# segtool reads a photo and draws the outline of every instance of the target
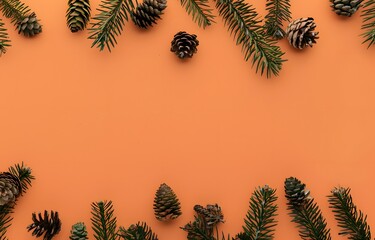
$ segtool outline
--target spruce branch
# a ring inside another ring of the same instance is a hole
[[[101,201],[99,202],[95,202],[91,204],[92,210],[91,212],[92,216],[91,220],[92,224],[92,228],[94,232],[94,236],[96,240],[117,240],[117,220],[114,216],[114,209],[111,201]]]
[[[330,231],[327,227],[327,223],[323,216],[321,211],[316,203],[315,203],[313,198],[309,195],[309,191],[305,189],[305,184],[301,183],[301,181],[296,178],[291,177],[285,180],[285,189],[286,197],[288,201],[287,204],[289,212],[289,215],[293,218],[292,222],[296,223],[299,229],[299,234],[302,239],[307,240],[331,240]]]
[[[283,60],[282,57],[284,54],[279,47],[275,45],[277,42],[264,34],[263,26],[260,25],[261,21],[258,16],[258,14],[253,6],[247,3],[243,0],[216,0],[216,6],[218,10],[229,30],[236,40],[236,45],[242,45],[242,50],[245,56],[245,60],[248,61],[251,56],[252,58],[252,65],[255,66],[256,72],[260,72],[262,76],[265,71],[267,78],[273,75],[277,76],[282,67]]]
[[[192,16],[193,20],[193,21],[197,23],[199,27],[205,28],[213,23],[215,23],[214,19],[215,17],[212,12],[212,9],[209,4],[208,0],[180,0],[181,5],[183,6],[188,14]]]
[[[285,21],[290,22],[291,18],[290,5],[290,0],[267,0],[266,5],[266,9],[268,12],[266,16],[265,17],[265,23],[264,27],[267,34],[275,39],[280,39],[284,38],[285,34],[285,32],[283,28],[283,21]]]
[[[7,50],[7,48],[11,46],[10,43],[9,34],[8,36],[7,30],[8,29],[4,28],[4,24],[0,18],[0,56],[2,56],[2,54],[5,54]]]
[[[276,214],[277,208],[276,202],[277,200],[276,191],[268,186],[263,186],[265,187],[260,187],[255,190],[250,199],[250,208],[248,211],[245,221],[245,226],[243,226],[244,234],[248,240],[272,240],[274,237],[275,226],[277,225],[275,218],[278,215]]]
[[[116,36],[117,37],[121,34],[126,21],[128,21],[128,13],[132,7],[133,9],[135,4],[130,0],[102,0],[102,3],[100,4],[98,9],[99,13],[93,17],[93,23],[91,23],[90,34],[89,39],[93,40],[92,47],[96,46],[102,51],[106,46],[109,51],[117,44]]]
[[[363,44],[367,43],[369,48],[370,47],[375,43],[375,0],[368,0],[364,2],[363,7],[363,11],[361,15],[362,19],[362,30],[364,31],[361,35],[364,39]]]
[[[342,229],[339,235],[348,235],[348,238],[352,240],[371,240],[371,234],[369,225],[367,223],[367,217],[362,211],[358,210],[354,203],[350,192],[350,188],[345,188],[339,187],[333,189],[328,197],[329,199],[330,207],[332,210],[338,223],[338,226]]]
[[[158,237],[146,223],[142,223],[138,222],[137,224],[133,225],[132,225],[127,229],[123,228],[125,227],[120,227],[118,232],[118,236],[122,239],[127,240],[158,240]]]

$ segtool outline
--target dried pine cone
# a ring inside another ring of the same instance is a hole
[[[310,191],[305,189],[306,185],[296,178],[292,177],[285,179],[285,195],[288,201],[288,205],[297,206],[301,206],[305,203],[307,199],[310,199],[310,195],[309,197]]]
[[[21,183],[18,177],[8,172],[6,172],[0,174],[0,206],[5,205],[11,203],[13,203],[16,199],[22,192],[22,188]]]
[[[167,1],[165,0],[145,0],[143,3],[138,5],[131,15],[132,19],[136,26],[140,27],[141,28],[147,28],[157,23],[155,22],[162,17],[159,17],[162,15],[164,10],[167,6]]]
[[[91,13],[90,3],[89,0],[69,0],[68,5],[68,9],[66,15],[67,20],[67,24],[71,32],[76,32],[85,29],[87,24],[89,21]]]
[[[87,237],[88,233],[85,224],[81,222],[80,222],[73,225],[71,230],[71,234],[69,238],[72,240],[86,240],[89,238]]]
[[[32,217],[33,223],[31,224],[27,227],[28,231],[33,231],[32,234],[34,236],[39,237],[43,235],[43,239],[46,240],[50,240],[61,231],[61,222],[59,218],[58,212],[51,211],[51,217],[49,217],[49,215],[47,211],[44,212],[44,218],[40,212],[38,216],[34,213],[33,212]]]
[[[336,14],[349,17],[351,16],[358,10],[361,5],[361,2],[364,0],[330,0],[332,9]]]
[[[189,34],[183,31],[181,31],[176,34],[175,34],[174,38],[171,43],[171,51],[175,53],[178,57],[182,59],[185,58],[190,58],[194,55],[193,54],[197,52],[197,46],[199,45],[199,41],[197,40],[197,36],[193,34]]]
[[[42,27],[38,22],[38,20],[35,13],[32,13],[27,16],[23,17],[23,19],[17,23],[17,28],[19,35],[21,32],[24,36],[28,37],[32,37],[42,32]]]
[[[223,223],[224,221],[224,217],[221,208],[218,204],[214,204],[216,205],[207,205],[205,209],[202,205],[196,205],[195,204],[194,209],[198,215],[201,215],[205,221],[208,227],[214,226],[219,223]]]
[[[312,47],[316,42],[316,39],[318,39],[318,32],[314,32],[316,25],[313,18],[309,17],[307,18],[301,18],[297,19],[290,23],[288,27],[287,28],[286,33],[289,43],[294,47],[298,49],[302,49],[308,46]]]
[[[158,220],[163,221],[177,218],[182,214],[179,200],[174,192],[167,184],[163,183],[159,188],[156,193],[156,195],[154,201],[154,209],[155,215]]]

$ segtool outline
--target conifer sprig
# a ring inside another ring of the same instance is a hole
[[[213,23],[215,23],[214,19],[215,17],[212,13],[212,9],[209,4],[208,0],[180,0],[181,5],[183,6],[188,14],[192,16],[193,20],[193,21],[197,23],[199,27],[205,28]]]
[[[3,13],[5,17],[10,18],[12,21],[12,23],[15,23],[19,21],[22,21],[25,15],[26,16],[31,11],[29,7],[23,3],[18,0],[0,0],[0,9]]]
[[[290,0],[267,0],[266,5],[266,9],[268,12],[266,16],[265,17],[265,26],[264,26],[267,34],[272,37],[276,39],[281,39],[285,36],[285,32],[283,28],[283,21],[285,21],[290,22],[291,18],[290,5]]]
[[[158,240],[158,237],[146,223],[142,223],[138,222],[137,224],[133,225],[132,225],[127,229],[123,228],[125,227],[120,227],[118,233],[118,237],[119,235],[120,239],[127,240]]]
[[[10,44],[9,34],[8,36],[7,30],[8,29],[4,28],[4,24],[0,18],[0,56],[2,56],[2,54],[5,54],[8,48],[8,47],[12,46]]]
[[[92,216],[91,220],[92,224],[92,228],[94,232],[94,236],[96,240],[117,240],[117,220],[114,214],[114,210],[113,206],[112,201],[101,201],[92,203],[92,210],[91,212]]]
[[[92,47],[96,46],[102,51],[106,47],[110,51],[117,43],[116,37],[117,37],[121,34],[126,21],[128,21],[128,13],[132,7],[133,9],[135,4],[130,0],[102,0],[102,3],[100,4],[98,9],[99,13],[93,17],[93,23],[91,23],[90,34],[89,39],[93,40]]]
[[[358,210],[354,203],[350,192],[350,188],[345,188],[339,187],[333,189],[328,197],[329,199],[330,207],[332,210],[338,223],[338,226],[341,228],[340,235],[347,235],[349,239],[354,240],[371,240],[371,234],[369,225],[367,223],[367,216],[364,215],[362,211]]]
[[[362,24],[362,28],[363,32],[362,36],[364,39],[363,44],[367,43],[369,48],[370,47],[375,43],[375,0],[368,0],[364,2],[363,7],[363,11],[361,15],[362,19],[363,17]]]
[[[216,6],[219,12],[219,15],[223,17],[225,24],[227,25],[230,32],[236,40],[236,45],[242,45],[242,50],[245,56],[246,61],[251,58],[252,65],[255,66],[256,72],[265,73],[267,77],[271,77],[273,75],[278,75],[284,61],[282,57],[284,54],[279,47],[275,45],[277,43],[264,33],[263,26],[261,26],[261,21],[254,7],[243,0],[216,0]]]
[[[276,213],[277,209],[276,200],[277,202],[276,190],[273,189],[267,186],[263,186],[265,187],[260,187],[255,190],[250,199],[250,207],[247,214],[243,228],[246,239],[251,240],[255,240],[259,239],[266,240],[272,240],[274,235],[275,227],[277,224],[275,218],[277,215]]]

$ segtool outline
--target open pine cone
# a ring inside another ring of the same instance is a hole
[[[179,200],[174,192],[167,184],[163,183],[159,188],[156,193],[156,195],[154,201],[154,210],[156,218],[161,221],[164,221],[178,218],[181,214],[181,209]]]
[[[23,17],[23,19],[17,23],[17,28],[19,35],[21,32],[24,36],[28,37],[32,37],[42,32],[42,27],[39,23],[35,13],[32,13],[27,16]]]
[[[22,188],[21,183],[18,177],[8,172],[4,172],[6,173],[0,173],[0,206],[15,202],[16,198],[22,193]]]
[[[175,34],[174,38],[171,43],[171,51],[175,53],[178,57],[182,59],[187,58],[191,58],[197,51],[197,47],[199,44],[199,42],[196,35],[187,33],[188,32],[181,31],[176,34]]]
[[[308,46],[312,47],[316,42],[316,39],[318,39],[318,32],[314,32],[316,25],[313,18],[309,17],[307,18],[300,18],[293,21],[288,25],[286,32],[287,37],[290,44],[294,47],[298,49],[302,49]]]
[[[165,0],[145,0],[143,3],[138,5],[131,15],[132,19],[136,26],[140,27],[141,28],[147,28],[157,23],[155,22],[162,17],[159,17],[162,15],[164,10],[167,6],[167,1]]]
[[[61,231],[61,222],[59,218],[58,212],[51,211],[50,217],[48,212],[44,210],[44,217],[40,212],[37,216],[34,212],[32,216],[33,223],[31,224],[27,227],[28,231],[32,231],[32,235],[38,237],[42,237],[40,236],[44,235],[43,238],[45,240],[50,240]]]
[[[292,177],[285,179],[285,186],[284,184],[285,190],[285,195],[288,201],[288,205],[297,206],[301,206],[305,204],[306,200],[310,199],[310,195],[309,197],[310,191],[306,189],[306,185],[296,178]]]
[[[349,17],[353,15],[358,10],[361,5],[361,2],[364,0],[330,0],[332,9],[336,14]]]

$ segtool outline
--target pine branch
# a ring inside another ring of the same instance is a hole
[[[4,24],[0,18],[0,56],[1,58],[2,54],[5,54],[7,50],[7,48],[11,46],[10,43],[9,34],[8,36],[7,30],[8,29],[4,28]]]
[[[285,21],[290,22],[291,18],[290,5],[290,0],[267,0],[266,5],[266,9],[268,13],[265,17],[265,26],[264,26],[267,34],[272,37],[276,39],[280,39],[284,38],[285,34],[285,32],[283,28],[283,21]]]
[[[89,39],[94,40],[91,47],[97,46],[101,52],[106,46],[109,51],[117,44],[116,36],[122,35],[121,34],[126,21],[128,21],[128,13],[132,7],[134,8],[133,2],[130,0],[102,0],[102,2],[99,6],[98,13],[93,19],[94,23],[91,23],[90,34]]]
[[[181,5],[183,6],[188,14],[192,16],[194,22],[198,23],[198,26],[201,27],[205,28],[213,23],[215,23],[214,19],[215,17],[212,13],[212,9],[209,5],[209,4],[208,0],[180,0]]]
[[[250,240],[272,240],[274,235],[275,227],[277,224],[275,220],[276,213],[277,209],[276,200],[277,202],[276,190],[273,189],[267,186],[263,186],[256,189],[251,197],[250,202],[250,208],[248,212],[245,220],[244,233],[248,238]]]
[[[278,75],[284,61],[282,57],[284,54],[279,47],[275,45],[276,41],[272,40],[269,36],[265,36],[263,28],[260,24],[261,22],[255,9],[252,5],[250,5],[243,0],[216,0],[216,6],[219,12],[219,15],[223,17],[226,26],[227,25],[230,32],[236,39],[237,45],[241,45],[245,56],[245,60],[248,61],[251,56],[252,58],[252,65],[256,67],[256,72],[260,71],[262,75],[265,71],[267,77],[274,75]]]
[[[5,17],[10,18],[12,21],[12,23],[16,23],[23,20],[24,17],[31,11],[29,7],[23,3],[18,0],[0,0],[0,9],[3,13]]]
[[[364,38],[363,44],[368,42],[368,47],[371,47],[375,42],[375,0],[368,0],[364,2],[363,7],[363,11],[361,17],[363,18],[362,23],[362,29],[364,33],[360,35]]]
[[[335,216],[335,218],[338,222],[338,226],[342,229],[339,235],[348,235],[350,240],[371,240],[371,234],[369,225],[367,223],[367,216],[364,215],[363,212],[359,211],[356,206],[353,202],[352,197],[350,192],[350,188],[344,188],[341,187],[332,189],[331,195],[328,196],[330,205]]]
[[[285,189],[286,197],[288,201],[287,206],[288,206],[289,214],[293,219],[292,222],[296,223],[299,229],[299,234],[302,239],[307,240],[331,240],[330,229],[327,229],[327,225],[326,221],[322,215],[322,213],[317,204],[315,203],[313,198],[309,195],[309,191],[305,190],[305,185],[301,183],[298,179],[294,178],[290,178],[286,180]]]
[[[142,223],[138,222],[137,224],[133,225],[132,225],[127,229],[123,228],[125,227],[120,227],[119,232],[118,230],[118,235],[120,239],[129,240],[158,240],[158,237],[146,223]]]
[[[94,235],[95,239],[100,240],[117,240],[117,220],[114,216],[114,211],[112,201],[103,201],[105,202],[99,201],[101,202],[96,202],[92,203],[92,210],[91,212],[92,216],[91,220],[92,224],[92,228],[95,234]]]

